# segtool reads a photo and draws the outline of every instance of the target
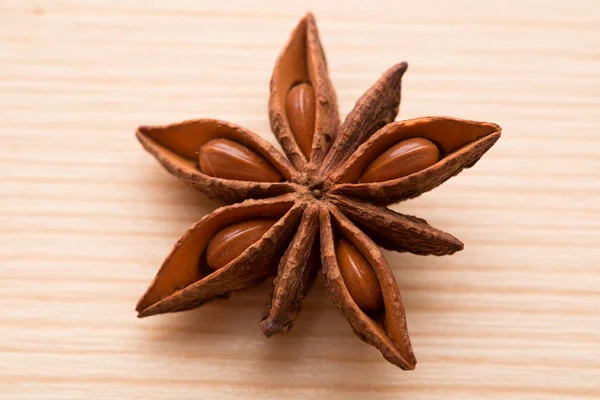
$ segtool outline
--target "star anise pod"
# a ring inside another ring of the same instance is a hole
[[[464,246],[458,239],[429,225],[422,219],[389,210],[386,205],[418,196],[475,164],[500,136],[500,127],[494,124],[441,117],[429,117],[393,122],[399,110],[401,79],[407,68],[406,62],[393,66],[363,95],[340,126],[336,96],[329,79],[326,62],[313,16],[309,14],[298,24],[276,63],[270,86],[269,115],[272,129],[288,158],[254,133],[233,124],[212,119],[199,119],[161,127],[142,126],[137,131],[138,140],[171,174],[201,190],[209,197],[227,203],[192,226],[175,245],[137,306],[140,317],[192,309],[254,285],[275,274],[274,285],[259,325],[267,337],[290,329],[317,271],[321,268],[329,297],[360,339],[376,347],[387,360],[403,369],[414,369],[416,362],[409,339],[402,300],[394,277],[379,247],[422,255],[446,255],[461,250]]]

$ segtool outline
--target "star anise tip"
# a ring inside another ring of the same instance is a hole
[[[286,330],[280,326],[274,321],[268,318],[266,318],[259,322],[259,327],[266,338],[269,338],[274,335],[278,333],[282,333]]]
[[[408,62],[404,61],[401,62],[396,64],[392,67],[392,68],[402,72],[403,74],[407,70],[409,65]]]
[[[311,11],[307,11],[302,19],[303,20],[314,22],[316,19],[314,15]]]

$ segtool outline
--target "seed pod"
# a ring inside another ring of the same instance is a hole
[[[314,17],[308,14],[296,27],[282,52],[276,61],[270,85],[269,113],[272,131],[277,138],[288,158],[297,171],[304,171],[308,169],[317,170],[330,148],[335,134],[339,129],[339,120],[336,96],[327,72],[327,64]],[[291,90],[300,83],[306,83],[310,85],[311,100],[314,105],[313,110],[310,114],[314,122],[310,124],[308,145],[302,145],[298,128],[292,125],[297,118],[291,117],[286,104]]]
[[[235,180],[258,182],[279,182],[282,178],[281,174],[270,164],[262,157],[246,147],[236,142],[226,139],[214,139],[201,146],[199,150],[199,165],[202,172],[207,175],[219,178]]]
[[[385,205],[416,197],[440,185],[466,168],[470,168],[497,141],[501,134],[501,128],[495,124],[444,117],[425,117],[389,123],[371,136],[346,160],[340,168],[331,173],[326,186],[333,185],[330,194],[342,195],[379,203]],[[375,182],[359,182],[359,179],[369,165],[384,152],[400,142],[413,138],[425,138],[437,146],[442,160],[424,169],[406,176],[390,180]]]
[[[314,91],[310,83],[301,83],[292,87],[289,91],[286,98],[286,112],[289,124],[295,139],[300,149],[307,159],[310,157],[312,146],[315,127],[316,110],[315,97]]]
[[[350,295],[356,304],[364,311],[372,311],[376,310],[381,306],[382,300],[382,292],[375,272],[359,251],[354,246],[344,239],[339,239],[336,245],[336,256],[342,277]]]
[[[401,78],[408,64],[402,62],[389,69],[359,100],[340,127],[335,94],[329,80],[325,58],[313,16],[308,14],[298,25],[276,63],[270,85],[269,113],[270,125],[288,159],[267,142],[246,129],[227,122],[210,119],[195,120],[159,127],[139,127],[137,135],[141,143],[169,172],[213,198],[233,204],[218,209],[192,226],[173,247],[146,293],[136,307],[140,317],[193,309],[237,291],[256,285],[274,274],[273,287],[259,325],[266,337],[290,330],[313,280],[314,272],[321,269],[329,297],[360,339],[378,349],[386,360],[403,369],[414,370],[416,362],[407,329],[407,319],[396,279],[380,247],[420,254],[448,254],[462,249],[462,243],[451,236],[433,228],[420,218],[397,213],[384,205],[418,196],[473,165],[500,138],[500,127],[494,124],[440,117],[427,117],[393,123],[399,109]],[[282,181],[274,182],[236,180],[249,164],[256,171],[257,160],[240,157],[224,139],[250,151],[276,170]],[[437,154],[430,161],[407,171],[411,152],[431,154],[431,149]],[[293,129],[290,120],[312,125]],[[315,110],[314,116],[305,110],[312,100]],[[255,220],[278,219],[273,225]],[[423,138],[432,142],[422,146],[417,143]],[[390,148],[400,146],[399,156]],[[387,158],[376,160],[389,150]],[[222,164],[213,165],[211,157]]]
[[[396,365],[404,369],[414,369],[416,362],[407,332],[406,318],[400,293],[393,274],[379,248],[355,225],[348,220],[337,207],[332,206],[321,210],[319,228],[321,243],[321,259],[325,286],[334,303],[340,312],[347,320],[356,334],[364,341],[378,348],[385,358]],[[379,309],[375,312],[366,313],[357,303],[351,291],[343,272],[344,269],[336,253],[336,246],[339,238],[343,238],[351,244],[375,273],[378,285],[381,291],[382,300]]]
[[[361,183],[379,182],[391,180],[403,177],[422,170],[436,163],[439,159],[439,150],[437,146],[429,140],[422,138],[412,138],[400,142],[394,145],[380,155],[366,167],[364,171],[358,180]]]
[[[206,256],[207,264],[214,270],[220,269],[236,258],[250,246],[261,238],[277,221],[277,219],[267,218],[254,219],[238,223],[225,228],[216,234],[210,241],[207,247]]]

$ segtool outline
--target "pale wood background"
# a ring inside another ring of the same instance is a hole
[[[2,0],[0,8],[0,399],[197,399],[201,398],[338,399],[591,399],[600,397],[600,8],[596,0],[526,1],[306,1],[301,5],[279,1],[44,1]],[[317,18],[344,116],[358,97],[389,65],[407,59],[401,116],[446,115],[497,122],[504,128],[504,136],[477,166],[421,198],[395,206],[397,210],[418,215],[465,241],[466,249],[455,256],[438,258],[387,253],[405,298],[411,336],[419,363],[415,372],[403,372],[386,363],[375,350],[358,341],[330,303],[320,282],[310,295],[291,335],[264,339],[257,326],[268,284],[190,313],[136,320],[133,307],[173,244],[190,225],[217,206],[167,174],[137,143],[133,134],[138,124],[167,123],[195,117],[216,117],[246,126],[273,142],[266,117],[268,85],[274,60],[298,19],[310,8]]]

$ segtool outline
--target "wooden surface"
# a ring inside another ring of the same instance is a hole
[[[600,7],[597,1],[344,1],[308,1],[299,6],[277,1],[45,1],[3,0],[0,9],[0,399],[228,399],[232,398],[297,399],[337,398],[342,399],[598,399],[600,392]],[[315,286],[291,334],[265,339],[256,325],[270,285],[262,286],[197,311],[138,320],[132,309],[166,255],[187,227],[218,206],[164,172],[133,138],[138,124],[168,123],[196,117],[216,117],[248,127],[274,143],[267,120],[268,84],[275,59],[296,22],[309,8],[316,14],[343,116],[362,92],[389,66],[405,59],[411,64],[404,80],[401,118],[429,115],[448,115],[500,123],[505,134],[477,166],[420,198],[393,207],[420,216],[466,242],[463,253],[439,258],[386,253],[405,298],[409,328],[419,363],[415,372],[402,372],[384,361],[376,350],[360,342],[329,302],[321,281]]]

